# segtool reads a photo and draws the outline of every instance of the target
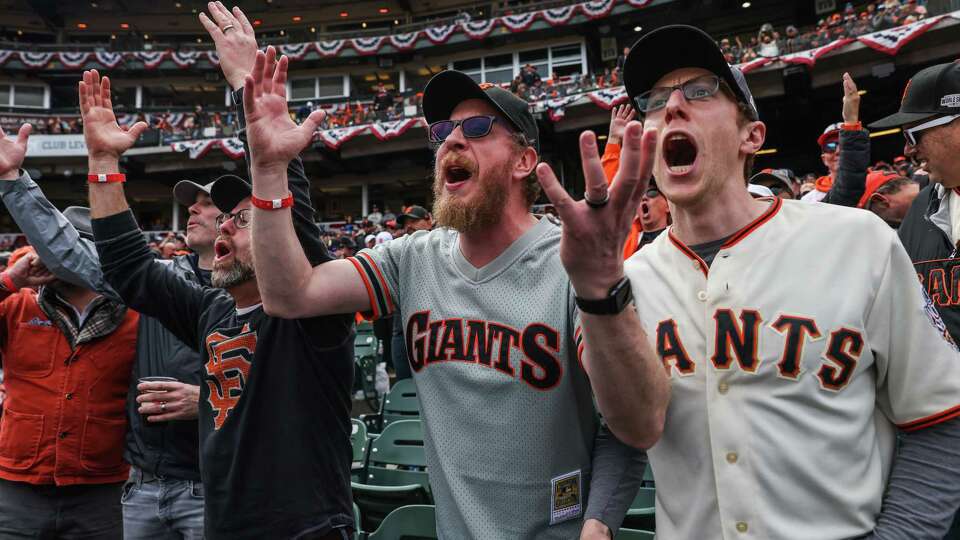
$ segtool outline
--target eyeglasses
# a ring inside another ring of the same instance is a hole
[[[664,108],[675,90],[681,90],[686,100],[702,100],[715,95],[720,87],[720,79],[713,75],[705,75],[687,81],[679,85],[664,87],[656,87],[637,96],[634,101],[638,110],[648,113],[659,110]]]
[[[937,118],[910,128],[903,128],[903,134],[907,142],[911,146],[917,146],[920,141],[920,132],[935,127],[947,124],[960,117],[960,114],[956,114]]]
[[[832,154],[837,152],[839,147],[838,141],[831,141],[824,144],[821,148],[823,153]]]
[[[459,125],[462,129],[463,135],[468,138],[478,138],[483,137],[489,134],[497,117],[490,115],[484,116],[474,116],[459,120],[440,120],[429,125],[429,138],[430,142],[439,144],[445,141]]]
[[[249,227],[251,220],[250,221],[251,213],[251,209],[247,208],[248,209],[243,209],[235,213],[221,213],[216,219],[216,225],[218,229],[226,222],[232,218],[234,221],[234,225],[239,229],[243,229]]]

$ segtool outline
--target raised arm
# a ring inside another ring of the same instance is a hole
[[[564,222],[560,253],[561,259],[578,297],[589,300],[599,300],[607,297],[610,290],[624,278],[622,251],[630,226],[651,173],[656,142],[656,131],[643,132],[639,122],[630,122],[625,129],[619,172],[608,189],[600,161],[595,135],[588,131],[580,137],[581,155],[588,194],[591,201],[608,201],[598,207],[589,206],[585,201],[574,201],[561,186],[549,165],[539,164],[537,171],[539,181]],[[631,305],[614,315],[600,315],[581,312],[585,348],[582,359],[600,409],[611,430],[620,440],[637,448],[650,448],[661,436],[670,394],[669,381],[641,325],[636,309]]]
[[[832,186],[822,202],[853,207],[857,206],[865,191],[865,184],[870,158],[870,141],[868,132],[862,128],[859,118],[860,98],[858,88],[849,73],[844,73],[843,78],[844,95],[842,112],[843,122],[838,141],[840,153],[838,160],[837,173]]]
[[[93,242],[80,237],[76,229],[65,217],[44,195],[40,188],[21,167],[25,154],[30,128],[30,124],[22,124],[15,142],[6,138],[0,127],[0,191],[5,205],[11,216],[50,271],[61,279],[101,293],[118,300],[117,295],[104,279]]]
[[[198,326],[204,294],[203,289],[154,259],[126,201],[122,182],[90,183],[90,208],[95,239],[103,272],[107,280],[129,307],[143,314],[157,318],[183,342],[195,347],[199,347]],[[132,146],[146,127],[145,122],[139,122],[128,129],[118,126],[110,98],[110,80],[106,77],[101,79],[96,69],[84,73],[78,88],[90,174],[115,174],[120,172],[119,161],[121,155]]]
[[[313,267],[307,258],[295,230],[290,208],[266,210],[254,205],[252,228],[254,264],[264,310],[271,315],[286,318],[301,318],[310,316],[371,310],[371,302],[360,275],[350,261],[334,260]],[[288,60],[284,55],[277,62],[275,50],[270,46],[265,54],[258,50],[252,74],[247,76],[243,93],[254,197],[266,201],[285,199],[290,193],[287,172],[288,165],[309,143],[323,116],[323,111],[315,111],[298,127],[288,114],[285,88]]]

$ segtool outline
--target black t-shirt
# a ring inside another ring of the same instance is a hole
[[[713,261],[721,248],[733,235],[729,235],[729,236],[713,241],[690,246],[688,247],[706,263],[708,267],[711,266]]]
[[[323,534],[336,527],[352,527],[350,413],[353,376],[353,338],[351,317],[342,315],[290,320],[267,316],[261,307],[237,311],[233,298],[224,290],[198,286],[153,259],[130,211],[93,221],[105,276],[130,307],[161,321],[175,336],[200,351],[204,365],[199,413],[201,474],[205,490],[205,537],[210,539],[265,538],[291,538],[308,530]]]

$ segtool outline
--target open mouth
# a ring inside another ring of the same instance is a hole
[[[464,182],[468,180],[472,177],[472,172],[466,168],[461,166],[454,165],[452,166],[448,166],[445,170],[445,179],[448,184]]]
[[[648,203],[644,202],[642,203],[641,204],[641,215],[646,218],[649,214],[649,208],[650,210]]]
[[[680,175],[685,174],[690,171],[696,159],[698,150],[696,145],[688,136],[681,134],[675,134],[668,137],[664,143],[664,151],[663,155],[670,173],[676,175]]]
[[[214,245],[215,257],[218,260],[225,258],[231,254],[232,252],[229,246],[225,241],[221,240],[217,240]]]

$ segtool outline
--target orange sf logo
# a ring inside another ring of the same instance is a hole
[[[229,414],[237,405],[243,393],[256,347],[257,333],[249,331],[249,325],[245,324],[239,335],[232,337],[216,332],[211,333],[206,339],[208,358],[205,368],[208,376],[206,382],[209,392],[207,400],[214,414],[214,427],[218,430],[223,426]]]

